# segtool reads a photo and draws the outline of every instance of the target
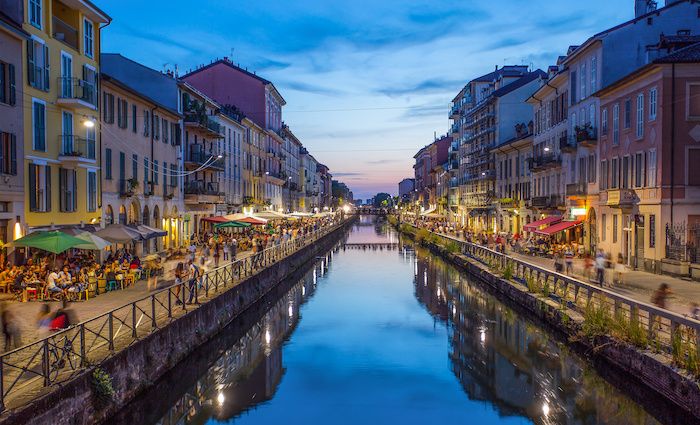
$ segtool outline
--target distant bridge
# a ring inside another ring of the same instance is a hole
[[[388,214],[389,210],[388,208],[381,208],[366,206],[362,206],[357,209],[357,210],[359,214],[366,215],[376,215],[385,216]]]
[[[376,242],[372,243],[346,243],[342,246],[347,249],[360,250],[396,250],[401,248],[401,245],[399,243],[383,242]]]

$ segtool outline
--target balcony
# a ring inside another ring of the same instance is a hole
[[[520,203],[519,201],[512,198],[500,198],[498,202],[501,208],[504,209],[513,209],[518,208]]]
[[[55,16],[53,16],[52,19],[53,38],[60,41],[70,47],[79,52],[79,46],[78,42],[79,38],[77,29]]]
[[[459,104],[455,104],[451,107],[449,119],[453,119],[458,118],[460,115],[460,106]]]
[[[576,141],[581,145],[587,147],[595,147],[597,144],[597,130],[589,125],[585,125],[580,127],[578,125],[575,129],[576,133]]]
[[[208,169],[214,171],[223,171],[225,168],[225,163],[224,158],[218,158],[218,155],[212,152],[206,152],[203,144],[194,144],[189,146],[189,154],[185,161],[186,168],[191,170],[194,169]]]
[[[452,136],[453,137],[457,137],[459,133],[459,127],[460,127],[458,123],[453,123],[455,124],[452,124],[450,132]]]
[[[59,90],[57,103],[63,106],[76,110],[80,110],[84,109],[93,110],[97,110],[97,94],[95,84],[81,79],[70,77],[59,77],[58,82]]]
[[[223,138],[223,127],[216,121],[204,113],[190,109],[185,112],[184,122],[186,127],[200,130],[205,136],[216,138]]]
[[[186,182],[184,187],[185,201],[186,204],[215,204],[224,202],[224,194],[219,189],[219,182],[208,182],[200,180],[192,181]]]
[[[119,179],[119,195],[121,198],[125,198],[134,196],[138,187],[138,182],[134,179]]]
[[[169,185],[164,186],[164,189],[163,198],[169,200],[174,198],[177,188],[177,186],[168,184]]]
[[[552,209],[557,208],[564,205],[560,196],[556,195],[550,195],[548,196],[539,196],[531,198],[531,206],[534,208],[539,208],[543,209],[548,208]]]
[[[286,183],[287,177],[285,173],[280,173],[268,171],[266,171],[265,174],[266,179],[270,181],[270,183],[271,183],[278,185],[283,185]]]
[[[529,168],[531,172],[543,171],[548,169],[560,167],[561,165],[561,159],[559,155],[550,153],[530,158]]]
[[[149,197],[153,195],[154,195],[154,186],[153,182],[151,182],[145,181],[144,184],[143,189],[143,193],[144,197]]]
[[[87,162],[94,163],[96,159],[96,144],[95,140],[85,138],[73,135],[60,135],[59,138],[60,147],[59,156],[59,160],[63,162]]]
[[[566,197],[573,196],[571,197],[580,196],[587,196],[587,190],[588,186],[587,183],[574,183],[566,185]]]
[[[562,153],[574,153],[577,149],[577,143],[575,137],[570,137],[565,134],[560,137],[559,142],[559,148]]]
[[[606,205],[615,208],[619,208],[623,209],[632,207],[640,200],[637,196],[635,191],[631,189],[615,189],[611,190],[607,190],[607,198]]]

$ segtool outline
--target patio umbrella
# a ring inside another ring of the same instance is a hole
[[[286,217],[283,213],[275,212],[277,211],[267,210],[269,211],[264,211],[256,213],[256,217],[268,220],[276,220],[285,219]]]
[[[103,229],[95,233],[98,236],[112,243],[125,243],[143,240],[143,235],[137,231],[122,224],[112,224],[107,226]]]
[[[74,247],[80,249],[95,250],[101,250],[111,245],[110,242],[94,234],[88,232],[84,232],[77,235],[76,234],[76,238],[81,239],[85,242],[81,244]]]
[[[234,221],[245,223],[256,225],[265,225],[267,222],[267,220],[253,216],[248,216]]]
[[[36,232],[14,241],[13,245],[17,247],[28,247],[35,248],[50,252],[55,254],[60,253],[84,243],[85,241],[76,237],[68,235],[55,229],[54,231]]]
[[[221,228],[240,228],[249,227],[252,225],[249,223],[234,221],[228,221],[230,222],[226,222],[213,225],[216,229]]]

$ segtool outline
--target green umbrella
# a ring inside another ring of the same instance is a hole
[[[13,245],[17,247],[29,247],[44,250],[55,254],[63,252],[69,249],[85,243],[86,241],[66,234],[55,229],[54,231],[36,232],[14,241]]]
[[[230,221],[223,223],[215,224],[214,227],[218,229],[219,228],[241,228],[250,227],[251,225],[252,224],[242,222],[234,221]]]

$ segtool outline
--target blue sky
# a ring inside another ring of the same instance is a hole
[[[526,64],[545,69],[572,44],[579,44],[592,34],[633,17],[633,0],[545,1],[541,0],[437,1],[409,0],[276,0],[258,1],[224,0],[151,0],[146,2],[133,0],[94,1],[114,19],[103,33],[103,52],[117,52],[159,70],[177,65],[180,72],[225,56],[274,82],[288,103],[283,112],[283,118],[317,159],[329,166],[335,177],[346,182],[359,198],[367,198],[379,191],[397,192],[397,181],[412,175],[412,156],[421,147],[432,141],[433,135],[447,132],[449,103],[467,80],[491,71],[496,65]]]

